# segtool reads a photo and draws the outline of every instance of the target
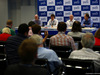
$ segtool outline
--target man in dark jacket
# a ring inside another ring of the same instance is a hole
[[[18,29],[18,34],[14,36],[9,37],[6,43],[6,50],[8,62],[8,65],[13,64],[19,63],[20,61],[18,53],[18,48],[23,40],[27,38],[29,29],[27,24],[21,24]]]

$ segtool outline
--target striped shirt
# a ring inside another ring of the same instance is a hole
[[[74,51],[76,49],[74,41],[72,37],[67,35],[63,32],[58,32],[58,34],[51,37],[50,40],[50,45],[63,46],[70,46]]]

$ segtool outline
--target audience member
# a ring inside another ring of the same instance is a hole
[[[70,14],[69,19],[66,23],[68,27],[72,27],[75,20],[74,21],[74,17],[75,16],[71,15]]]
[[[83,35],[82,38],[81,42],[83,47],[81,50],[77,50],[73,51],[69,57],[69,58],[78,59],[84,59],[93,60],[91,59],[95,60],[98,60],[100,58],[100,54],[97,53],[92,50],[92,49],[94,45],[95,41],[94,37],[92,33],[87,33]]]
[[[41,26],[40,26],[36,24],[33,26],[32,25],[32,30],[33,34],[37,34],[41,36],[42,38],[41,33]],[[43,40],[43,44],[45,42],[48,36],[48,31],[45,31],[44,36],[45,36]]]
[[[82,27],[92,27],[93,25],[93,20],[90,18],[88,13],[87,12],[84,16],[84,18],[81,24]]]
[[[10,29],[11,35],[16,35],[14,30],[12,29],[11,29],[13,24],[12,20],[8,20],[7,23],[6,27],[8,27]],[[2,30],[1,29],[1,31],[2,31]]]
[[[4,29],[3,27],[2,34],[0,34],[0,41],[7,41],[8,37],[12,36],[11,35],[10,29],[6,27]]]
[[[55,19],[55,15],[53,14],[51,14],[51,18],[48,22],[47,26],[56,27],[57,27],[58,23],[58,21],[59,20]]]
[[[33,21],[36,22],[34,23],[39,25],[42,26],[42,23],[40,19],[39,21],[39,17],[36,13],[35,18]]]
[[[27,24],[21,24],[18,28],[18,34],[14,36],[9,37],[6,43],[6,47],[5,45],[6,49],[6,51],[8,60],[8,64],[12,64],[19,63],[20,62],[18,52],[18,48],[23,40],[27,38],[29,29]]]
[[[28,23],[29,29],[28,36],[31,37],[29,36],[33,35],[32,29],[32,25],[36,24],[34,23],[36,22],[31,21]]]
[[[58,30],[58,34],[55,35],[50,38],[50,45],[61,46],[70,46],[74,51],[76,49],[74,41],[72,37],[65,34],[65,33],[67,29],[67,27],[66,23],[62,22],[59,22],[57,29]]]
[[[100,46],[100,27],[96,32],[94,36],[95,36],[95,44],[96,46]]]
[[[43,41],[42,37],[38,36],[40,35],[35,34],[34,35],[30,37],[30,38],[35,40],[38,46],[38,58],[44,58],[48,59],[52,73],[58,66],[60,66],[62,63],[61,59],[60,61],[59,59],[55,52],[53,50],[44,48],[43,45],[42,39]]]
[[[5,75],[42,75],[40,74],[44,75],[48,75],[49,74],[47,70],[38,66],[37,67],[34,63],[37,55],[37,51],[38,47],[35,41],[36,40],[31,39],[33,40],[29,39],[27,39],[23,41],[20,46],[18,51],[20,59],[21,59],[21,63],[19,64],[12,65],[8,67],[5,73]]]
[[[73,24],[71,32],[68,32],[67,36],[68,35],[74,37],[83,37],[81,36],[85,33],[82,33],[81,25],[79,21],[75,21]]]

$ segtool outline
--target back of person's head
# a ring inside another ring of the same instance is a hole
[[[72,30],[70,31],[75,32],[82,32],[81,23],[78,21],[76,21],[73,23]]]
[[[12,34],[11,33],[11,32],[9,28],[5,27],[4,29],[3,27],[2,33]]]
[[[35,22],[34,21],[30,21],[28,24],[29,27],[33,27],[31,26],[35,24]]]
[[[21,57],[21,62],[25,64],[28,63],[26,64],[31,63],[32,63],[37,56],[37,51],[38,47],[35,40],[33,39],[27,39],[23,41],[20,46],[18,51],[19,55],[20,59]]]
[[[66,31],[67,26],[66,23],[62,22],[59,22],[58,25],[57,29],[59,29],[57,30],[61,32]]]
[[[83,47],[88,48],[92,48],[94,45],[95,41],[94,37],[92,33],[87,33],[83,35],[81,41]]]
[[[8,25],[12,25],[13,21],[12,23],[12,20],[8,20],[6,24]]]
[[[27,33],[28,34],[29,29],[27,24],[23,23],[24,24],[20,24],[18,28],[18,33],[23,34]]]
[[[100,28],[96,31],[95,36],[95,37],[100,39]]]
[[[35,34],[31,36],[30,39],[34,39],[36,41],[37,45],[41,45],[43,42],[42,43],[43,38],[37,34]]]
[[[32,26],[32,32],[35,34],[39,34],[39,33],[41,30],[41,26],[40,26],[37,24],[36,24]]]

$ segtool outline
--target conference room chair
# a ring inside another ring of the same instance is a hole
[[[68,58],[71,52],[72,52],[72,48],[68,46],[58,46],[50,45],[50,49],[54,50],[57,54],[58,56],[59,57],[64,58]]]
[[[94,62],[91,60],[86,60],[72,59],[62,59],[63,63],[65,64],[66,70],[67,75],[88,75],[88,73],[95,73],[94,66]]]
[[[45,47],[49,47],[50,39],[53,35],[48,35],[48,36],[45,43]]]
[[[100,46],[94,46],[93,49],[94,51],[100,53]]]
[[[0,41],[0,54],[5,54],[5,46],[6,42],[4,41]]]
[[[52,74],[49,63],[47,59],[46,59],[39,58],[35,60],[35,64],[42,67],[43,68],[47,69],[50,73],[51,74]]]

